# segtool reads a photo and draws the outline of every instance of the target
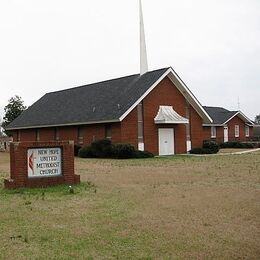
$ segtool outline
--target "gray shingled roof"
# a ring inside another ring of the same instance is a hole
[[[12,122],[8,125],[7,129],[14,129],[35,127],[63,125],[70,124],[79,124],[95,122],[100,122],[119,121],[119,119],[146,91],[169,69],[167,68],[162,69],[149,72],[141,76],[138,74],[88,85],[78,87],[49,93],[46,94],[31,106]]]
[[[239,111],[230,111],[221,107],[215,107],[203,106],[203,107],[213,120],[213,123],[211,124],[223,124],[237,113]]]

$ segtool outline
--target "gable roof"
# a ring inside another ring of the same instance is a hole
[[[212,122],[209,116],[188,88],[178,77],[172,68],[165,68],[149,72],[142,75],[138,74],[87,85],[69,89],[48,93],[31,106],[5,128],[9,130],[55,126],[78,125],[100,123],[119,122],[123,120],[136,106],[146,96],[159,84],[161,80],[167,76],[171,79],[178,88],[204,120],[207,123]]]
[[[230,111],[224,108],[220,107],[216,107],[204,106],[204,108],[213,120],[213,123],[211,124],[218,125],[224,125],[227,123],[236,116],[240,117],[243,121],[249,124],[253,124],[251,120],[247,117],[240,111]]]

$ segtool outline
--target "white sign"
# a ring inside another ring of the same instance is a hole
[[[57,176],[62,175],[61,158],[61,148],[39,148],[35,149],[28,149],[27,154],[28,176],[29,177],[44,177]]]

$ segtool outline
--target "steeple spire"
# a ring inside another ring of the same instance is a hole
[[[139,0],[140,19],[140,75],[142,75],[149,71],[148,70],[147,53],[146,50],[145,33],[144,28],[143,15],[142,8],[142,4],[141,0]]]

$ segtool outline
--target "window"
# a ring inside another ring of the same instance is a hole
[[[112,136],[112,126],[110,125],[106,125],[105,128],[105,138],[111,140]]]
[[[138,143],[143,143],[144,141],[144,136],[143,121],[143,104],[141,103],[139,103],[137,107],[138,119]]]
[[[78,144],[83,144],[83,127],[78,127]]]
[[[40,134],[39,129],[36,129],[36,141],[40,141]]]
[[[213,126],[211,128],[211,138],[216,138],[216,128],[217,127]]]
[[[249,137],[250,133],[249,128],[249,126],[245,126],[245,136],[248,137]]]
[[[186,126],[186,140],[189,141],[191,140],[191,129],[190,120],[189,121],[188,125],[187,123]],[[190,113],[190,106],[187,100],[186,99],[186,104],[185,108],[186,112],[186,118],[189,119],[190,119]]]
[[[235,125],[235,137],[239,137],[239,125]]]
[[[20,130],[18,130],[17,133],[17,141],[19,142],[21,139]]]
[[[59,140],[59,134],[58,127],[56,127],[54,131],[55,131],[54,135],[54,139],[57,140]]]

